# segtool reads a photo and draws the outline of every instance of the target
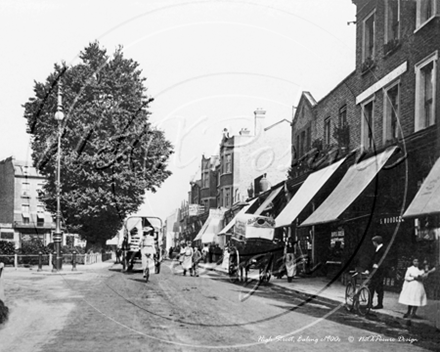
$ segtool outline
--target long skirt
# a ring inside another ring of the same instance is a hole
[[[398,302],[405,305],[414,306],[423,306],[427,305],[427,298],[423,283],[414,279],[413,281],[404,281],[402,289]]]
[[[188,270],[192,268],[193,263],[192,262],[192,256],[183,255],[183,259],[182,266],[184,270]]]

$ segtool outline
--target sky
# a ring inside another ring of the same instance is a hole
[[[97,40],[111,54],[122,44],[125,57],[138,61],[146,81],[147,92],[155,100],[150,106],[152,123],[172,142],[175,152],[169,162],[169,169],[173,172],[156,193],[148,193],[138,214],[158,216],[164,220],[188,198],[189,182],[195,177],[200,177],[199,170],[202,154],[207,157],[217,154],[224,127],[234,136],[243,127],[251,128],[255,109],[261,108],[266,111],[265,126],[283,119],[292,120],[293,107],[298,103],[302,91],[309,91],[318,101],[355,69],[355,25],[347,23],[355,20],[355,7],[350,0],[145,0],[141,1],[131,0],[0,0],[0,36],[2,47],[0,58],[0,160],[12,156],[20,160],[30,160],[29,136],[26,132],[23,104],[33,95],[34,81],[43,82],[53,70],[54,64],[64,61],[69,65],[78,64],[78,55],[88,44]]]

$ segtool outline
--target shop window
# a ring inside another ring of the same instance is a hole
[[[362,58],[362,62],[374,61],[375,51],[375,12],[372,12],[363,22],[363,37]]]
[[[400,83],[398,83],[384,90],[384,118],[383,125],[384,139],[384,143],[388,141],[393,141],[397,139],[401,138],[400,115]]]
[[[397,45],[398,41],[400,37],[400,0],[386,0],[385,15],[385,45],[386,45],[385,49],[385,53],[394,49],[394,45]]]
[[[437,51],[415,66],[416,80],[415,126],[415,131],[417,131],[429,127],[435,123],[435,110],[436,70],[436,64],[438,57],[438,53]]]
[[[417,0],[417,4],[416,25],[416,30],[422,27],[437,15],[438,7],[438,1],[440,0]]]
[[[373,125],[374,121],[374,99],[369,101],[362,104],[362,111],[361,134],[361,144],[365,149],[369,150],[373,149],[374,143]]]

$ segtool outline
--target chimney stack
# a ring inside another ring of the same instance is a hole
[[[258,136],[257,135],[262,129],[263,120],[265,117],[266,112],[265,110],[261,108],[257,108],[254,112],[254,136]]]

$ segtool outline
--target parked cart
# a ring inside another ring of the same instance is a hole
[[[242,281],[246,282],[248,278],[249,269],[258,269],[260,283],[268,283],[272,276],[276,254],[282,253],[283,249],[282,245],[274,241],[274,227],[275,223],[273,218],[248,214],[244,214],[237,218],[235,223],[233,232],[231,236],[229,266],[229,276],[235,281]]]

